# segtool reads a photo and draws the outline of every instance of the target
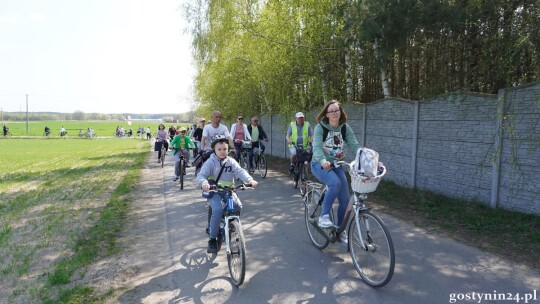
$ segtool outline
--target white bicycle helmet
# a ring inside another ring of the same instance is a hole
[[[216,144],[221,142],[228,143],[228,139],[223,135],[216,135],[212,137],[211,147],[213,150]]]

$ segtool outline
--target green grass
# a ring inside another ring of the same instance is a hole
[[[113,136],[117,126],[123,127],[126,131],[132,128],[135,137],[138,126],[150,128],[153,134],[156,132],[160,122],[156,121],[133,121],[130,127],[126,121],[33,121],[28,123],[28,133],[27,130],[26,122],[16,121],[18,122],[5,122],[9,128],[13,136],[36,136],[43,137],[45,125],[51,129],[52,137],[59,137],[59,131],[62,125],[68,131],[68,137],[77,137],[80,130],[85,132],[90,126],[98,136],[103,137]],[[179,125],[187,128],[191,124],[181,123],[179,124],[172,124],[176,126]],[[172,123],[164,123],[167,129]]]
[[[131,188],[139,179],[140,169],[150,147],[147,141],[115,139],[81,140],[42,140],[13,138],[9,140],[0,140],[0,224],[0,287],[0,298],[8,302],[26,302],[51,301],[50,303],[85,303],[91,290],[84,286],[79,288],[65,287],[74,280],[73,275],[78,272],[101,256],[116,253],[116,235],[121,228],[129,205],[129,195]]]
[[[378,209],[416,225],[433,231],[433,230],[480,248],[505,257],[519,263],[524,263],[533,268],[540,268],[540,263],[537,258],[537,254],[540,250],[540,216],[509,211],[500,208],[494,209],[477,202],[473,202],[450,198],[431,192],[412,190],[401,187],[393,183],[382,181],[376,192],[370,195],[370,201],[374,201]]]

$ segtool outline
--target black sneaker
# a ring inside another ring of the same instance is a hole
[[[292,163],[289,167],[289,172],[292,173],[294,172],[294,166]]]
[[[215,239],[210,239],[208,242],[207,254],[208,253],[216,253],[218,252],[217,247],[217,240]]]

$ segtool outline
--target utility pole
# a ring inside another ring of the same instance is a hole
[[[28,94],[26,94],[26,134],[28,137]]]

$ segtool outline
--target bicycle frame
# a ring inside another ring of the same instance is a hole
[[[239,223],[241,223],[239,214],[237,214],[234,205],[235,202],[241,208],[242,204],[241,200],[233,189],[224,189],[220,188],[220,190],[209,190],[217,193],[221,192],[225,194],[225,199],[223,196],[222,199],[223,209],[224,229],[227,233],[224,233],[225,237],[226,251],[227,254],[231,254],[230,241],[229,227],[229,223],[233,220],[238,220]],[[227,196],[230,196],[232,199],[228,202]],[[245,186],[241,185],[237,188]]]
[[[335,243],[338,239],[338,235],[345,231],[349,224],[351,214],[354,212],[357,231],[361,242],[365,250],[369,249],[366,243],[360,230],[360,213],[365,210],[370,210],[363,202],[367,197],[367,195],[354,192],[352,193],[353,199],[350,199],[347,207],[345,213],[343,220],[340,226],[335,226],[330,228],[320,228],[315,219],[312,219],[311,223],[319,233],[332,243]],[[325,186],[322,190],[322,195],[317,203],[322,202],[329,187]],[[367,230],[369,231],[369,223],[366,223]],[[334,208],[332,208],[332,212],[334,212]]]

